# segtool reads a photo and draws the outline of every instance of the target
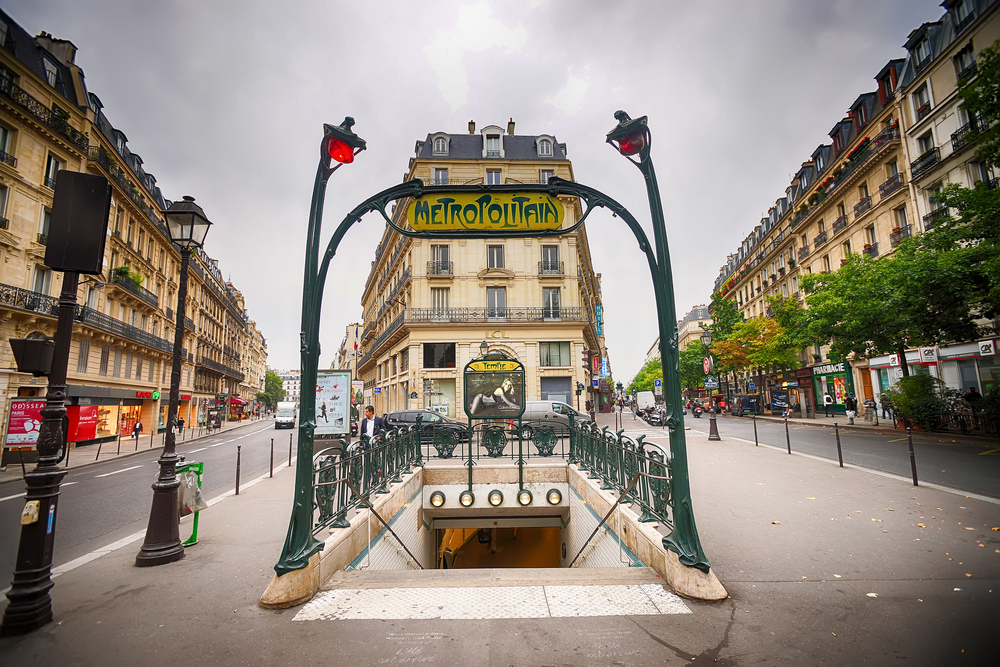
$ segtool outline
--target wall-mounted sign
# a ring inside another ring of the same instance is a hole
[[[846,372],[844,361],[834,364],[827,364],[813,367],[812,370],[814,376],[836,373],[842,373]]]
[[[520,362],[512,360],[482,360],[469,362],[468,370],[476,372],[489,372],[514,371],[522,368]]]
[[[598,336],[603,335],[603,305],[595,305],[595,318],[597,333]]]
[[[900,362],[899,357],[896,353],[889,356],[889,365],[893,367],[900,367]]]
[[[979,352],[981,356],[992,356],[997,354],[997,349],[996,340],[979,341]]]
[[[450,231],[467,230],[484,231],[537,230],[558,229],[566,217],[564,207],[558,199],[548,194],[523,192],[482,194],[476,193],[454,192],[430,195],[418,199],[407,209],[407,222],[416,231]]]
[[[937,365],[938,357],[937,348],[933,347],[921,347],[919,350],[921,364],[926,366]]]

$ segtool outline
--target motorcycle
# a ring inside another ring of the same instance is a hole
[[[699,418],[703,412],[703,408],[700,406],[696,406],[692,409],[692,413],[694,417]]]

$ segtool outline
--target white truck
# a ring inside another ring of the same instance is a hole
[[[276,407],[275,422],[275,428],[288,428],[292,429],[295,427],[297,414],[297,402],[293,401],[278,402]]]

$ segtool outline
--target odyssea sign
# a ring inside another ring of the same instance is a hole
[[[545,193],[514,192],[510,193],[461,193],[454,192],[424,196],[414,201],[407,211],[407,222],[416,231],[457,231],[461,230],[484,231],[541,230],[558,229],[564,221],[565,211],[561,202],[556,198]]]
[[[350,370],[321,370],[317,372],[315,412],[316,421],[315,434],[319,436],[332,436],[343,435],[349,432],[349,413],[350,399],[352,391]]]

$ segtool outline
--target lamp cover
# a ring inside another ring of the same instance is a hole
[[[182,201],[172,203],[170,207],[162,212],[167,221],[168,232],[173,243],[181,247],[190,249],[203,247],[209,229],[212,224],[207,218],[202,208],[196,204],[193,197],[185,195]]]
[[[712,341],[712,333],[706,330],[700,335],[700,339],[704,346],[708,346]]]

